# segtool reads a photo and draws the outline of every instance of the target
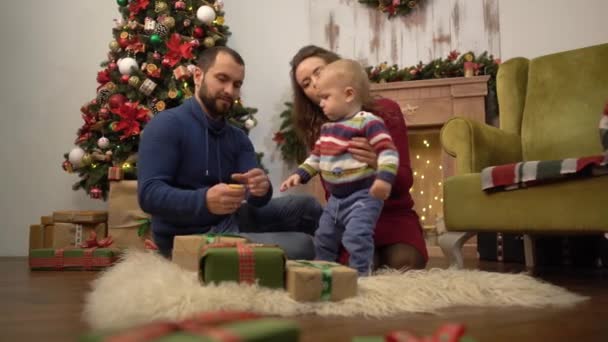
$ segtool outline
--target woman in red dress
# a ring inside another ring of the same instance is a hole
[[[374,232],[375,248],[375,265],[379,267],[386,266],[396,269],[420,269],[425,267],[428,256],[418,215],[413,209],[414,203],[409,191],[413,182],[409,156],[407,128],[399,105],[392,100],[381,98],[375,100],[372,105],[364,109],[372,112],[383,119],[399,151],[400,161],[397,177],[390,196],[385,203]],[[340,58],[337,54],[319,47],[311,45],[299,50],[291,61],[291,76],[294,95],[294,128],[299,136],[308,146],[312,146],[318,137],[321,125],[327,121],[318,103],[320,102],[314,85],[319,71],[324,66]],[[349,151],[355,159],[372,165],[376,164],[376,155],[365,138],[353,138]],[[339,261],[347,264],[348,254],[343,250]]]

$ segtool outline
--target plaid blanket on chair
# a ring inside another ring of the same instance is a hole
[[[534,161],[529,161],[484,168],[481,173],[481,177],[482,189],[487,191],[508,190],[512,190],[552,181],[579,176],[591,176],[608,175],[608,105],[607,103],[600,121],[600,139],[604,149],[604,154],[600,155],[578,158],[571,158],[560,160]]]

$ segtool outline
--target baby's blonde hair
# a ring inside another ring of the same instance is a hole
[[[342,86],[351,86],[355,91],[355,95],[362,105],[370,102],[370,89],[369,80],[367,74],[361,65],[361,64],[356,61],[348,59],[340,59],[329,64],[323,68],[322,73],[327,73],[329,77],[333,76],[335,81]]]

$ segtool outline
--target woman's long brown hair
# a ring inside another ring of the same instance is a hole
[[[291,61],[291,78],[293,93],[293,105],[292,120],[296,134],[306,145],[310,149],[318,137],[321,125],[327,121],[320,107],[308,98],[301,87],[297,82],[295,72],[297,68],[303,60],[312,57],[317,57],[322,59],[328,64],[340,59],[340,56],[335,53],[320,47],[312,45],[308,45],[300,49],[294,56]]]

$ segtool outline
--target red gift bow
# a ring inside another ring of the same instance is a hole
[[[92,231],[89,236],[89,238],[80,246],[83,248],[106,248],[110,246],[113,242],[113,238],[110,236],[107,237],[98,241],[97,238],[97,233],[94,231]]]
[[[406,331],[395,331],[388,334],[384,337],[386,342],[458,342],[465,332],[465,327],[461,324],[444,324],[432,336],[419,338],[412,334]]]
[[[176,33],[171,36],[171,38],[166,44],[168,51],[165,56],[168,61],[168,65],[173,68],[182,58],[189,59],[193,59],[192,50],[192,46],[189,42],[181,43],[181,35]]]
[[[116,114],[123,119],[117,123],[115,127],[115,131],[123,131],[123,135],[119,138],[123,140],[140,133],[140,123],[146,123],[149,119],[149,111],[143,107],[139,107],[139,102],[126,102],[114,109],[111,109],[112,113]]]
[[[256,319],[261,316],[252,313],[244,312],[233,312],[226,311],[222,312],[216,312],[202,313],[188,319],[177,322],[154,322],[112,337],[106,338],[104,342],[137,342],[153,340],[174,332],[183,331],[202,336],[208,336],[216,339],[222,342],[236,342],[241,341],[240,337],[229,331],[218,326],[219,325],[235,321],[242,321]]]

